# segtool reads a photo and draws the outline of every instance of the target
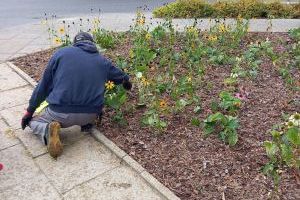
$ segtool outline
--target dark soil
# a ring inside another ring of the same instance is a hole
[[[276,69],[268,59],[261,65],[258,77],[254,79],[244,79],[239,83],[239,87],[243,87],[249,94],[248,99],[244,102],[239,114],[240,127],[238,131],[239,140],[236,146],[231,148],[222,142],[214,135],[204,139],[202,129],[191,125],[189,112],[182,113],[170,117],[168,129],[163,134],[154,134],[148,127],[141,127],[140,120],[143,114],[144,109],[134,109],[125,113],[129,126],[122,127],[111,121],[111,117],[114,113],[107,109],[100,128],[102,132],[141,164],[161,182],[182,199],[190,200],[197,199],[251,199],[272,199],[271,194],[273,185],[270,177],[266,177],[261,171],[262,166],[268,162],[265,151],[262,145],[264,141],[270,139],[270,135],[266,132],[275,124],[283,121],[282,114],[289,114],[300,111],[299,101],[300,97],[299,91],[295,91],[288,88]],[[211,112],[210,107],[212,100],[218,97],[218,93],[225,87],[223,83],[224,78],[229,76],[231,69],[224,67],[213,67],[209,66],[206,71],[205,80],[212,85],[200,87],[197,93],[201,98],[202,112],[197,116],[202,120]],[[40,79],[42,72],[54,50],[48,50],[12,60],[15,64],[36,80]],[[293,173],[288,169],[283,169],[279,190],[279,198],[288,200],[300,199],[300,187]],[[252,34],[245,39],[245,43],[268,36],[272,42],[280,38],[284,41],[290,40],[286,34]],[[128,54],[128,43],[124,43],[116,50],[107,52],[108,56],[113,58],[115,54]],[[136,99],[135,90],[130,95],[129,105],[134,105]],[[294,78],[300,81],[299,70],[294,73]]]

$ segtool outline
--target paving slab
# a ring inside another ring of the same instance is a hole
[[[13,146],[17,144],[19,144],[19,140],[16,138],[15,133],[14,131],[10,129],[8,125],[1,119],[0,120],[0,152],[3,149]]]
[[[35,160],[46,175],[49,178],[60,193],[64,193],[76,186],[81,184],[99,175],[115,168],[120,165],[120,160],[107,149],[100,143],[96,141],[90,136],[86,136],[86,137],[73,144],[74,145],[65,146],[63,154],[55,160],[54,160],[47,154],[36,158]]]
[[[15,35],[16,37],[16,33],[14,32],[10,32],[9,30],[9,32],[1,30],[0,33],[0,42],[3,42],[3,40],[9,40],[13,38]]]
[[[9,125],[12,129],[20,129],[21,127],[21,119],[24,113],[27,108],[28,104],[25,104],[21,105],[14,107],[3,110],[0,111],[0,115]]]
[[[1,70],[0,77],[0,92],[4,90],[8,90],[14,88],[24,86],[29,84],[23,79],[15,72],[6,64],[0,64],[0,72]]]
[[[160,200],[164,199],[155,191],[137,174],[127,166],[123,165],[110,171],[100,175],[93,179],[87,182],[77,186],[70,191],[65,194],[64,197],[65,200],[99,200],[97,199],[113,200]]]
[[[21,129],[15,131],[17,137],[21,140],[23,144],[26,148],[28,152],[32,157],[36,157],[41,155],[47,153],[47,149],[38,136],[34,135],[30,129],[31,128],[26,128],[24,131]]]
[[[22,142],[32,157],[36,157],[44,154],[48,152],[46,147],[38,136],[33,134],[31,128],[27,128],[24,130],[18,129],[20,130],[15,131],[16,135]],[[82,133],[80,132],[80,128],[75,126],[67,129],[62,129],[60,136],[63,143],[66,146],[70,145],[83,138],[86,134],[87,133]]]
[[[0,53],[0,63],[1,63],[9,59],[13,54],[11,53]]]
[[[4,169],[0,173],[0,183],[5,183],[0,185],[0,193],[1,199],[9,200],[24,199],[36,200],[45,199],[53,200],[60,199],[60,195],[41,171],[35,164],[24,148],[20,145],[15,145],[15,146],[8,148],[4,150],[0,151],[0,159],[4,166]]]
[[[21,39],[15,40],[17,39],[13,39],[9,40],[6,40],[1,43],[0,50],[1,55],[2,53],[6,54],[11,53],[18,53],[18,51],[22,49],[33,40],[31,39]]]
[[[31,44],[22,49],[17,53],[22,54],[29,54],[31,53],[40,51],[45,50],[51,47],[49,46],[51,45],[43,44],[39,44],[41,45],[36,44],[32,45]]]
[[[28,102],[30,97],[32,93],[32,87],[30,86],[26,86],[20,88],[9,90],[0,92],[1,97],[0,102],[0,110],[2,110],[13,107],[19,105],[24,104]]]

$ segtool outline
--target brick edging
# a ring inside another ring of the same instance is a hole
[[[180,200],[180,198],[176,196],[173,192],[161,183],[154,177],[143,168],[139,163],[129,156],[126,152],[121,149],[114,143],[105,136],[99,131],[97,129],[93,128],[92,133],[92,135],[95,139],[96,140],[101,143],[106,147],[114,154],[119,158],[121,159],[121,162],[126,164],[129,166],[147,182],[149,186],[150,186],[154,189],[163,197],[168,200]],[[9,67],[13,70],[31,85],[31,86],[35,87],[38,83],[27,74],[16,66],[11,62],[6,62]]]

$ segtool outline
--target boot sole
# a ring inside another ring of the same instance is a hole
[[[49,133],[48,150],[51,157],[56,158],[60,155],[62,154],[63,148],[63,144],[61,143],[59,134],[61,126],[60,125],[58,122],[53,122],[49,124]]]

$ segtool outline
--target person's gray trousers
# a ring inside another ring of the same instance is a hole
[[[76,125],[83,126],[89,124],[94,124],[94,123],[98,116],[98,114],[94,113],[61,113],[55,112],[48,107],[47,106],[42,113],[38,115],[33,117],[28,126],[32,129],[33,133],[39,136],[45,145],[47,144],[46,137],[47,139],[47,130],[48,124],[52,122],[53,121],[59,122],[62,128],[67,128]]]

